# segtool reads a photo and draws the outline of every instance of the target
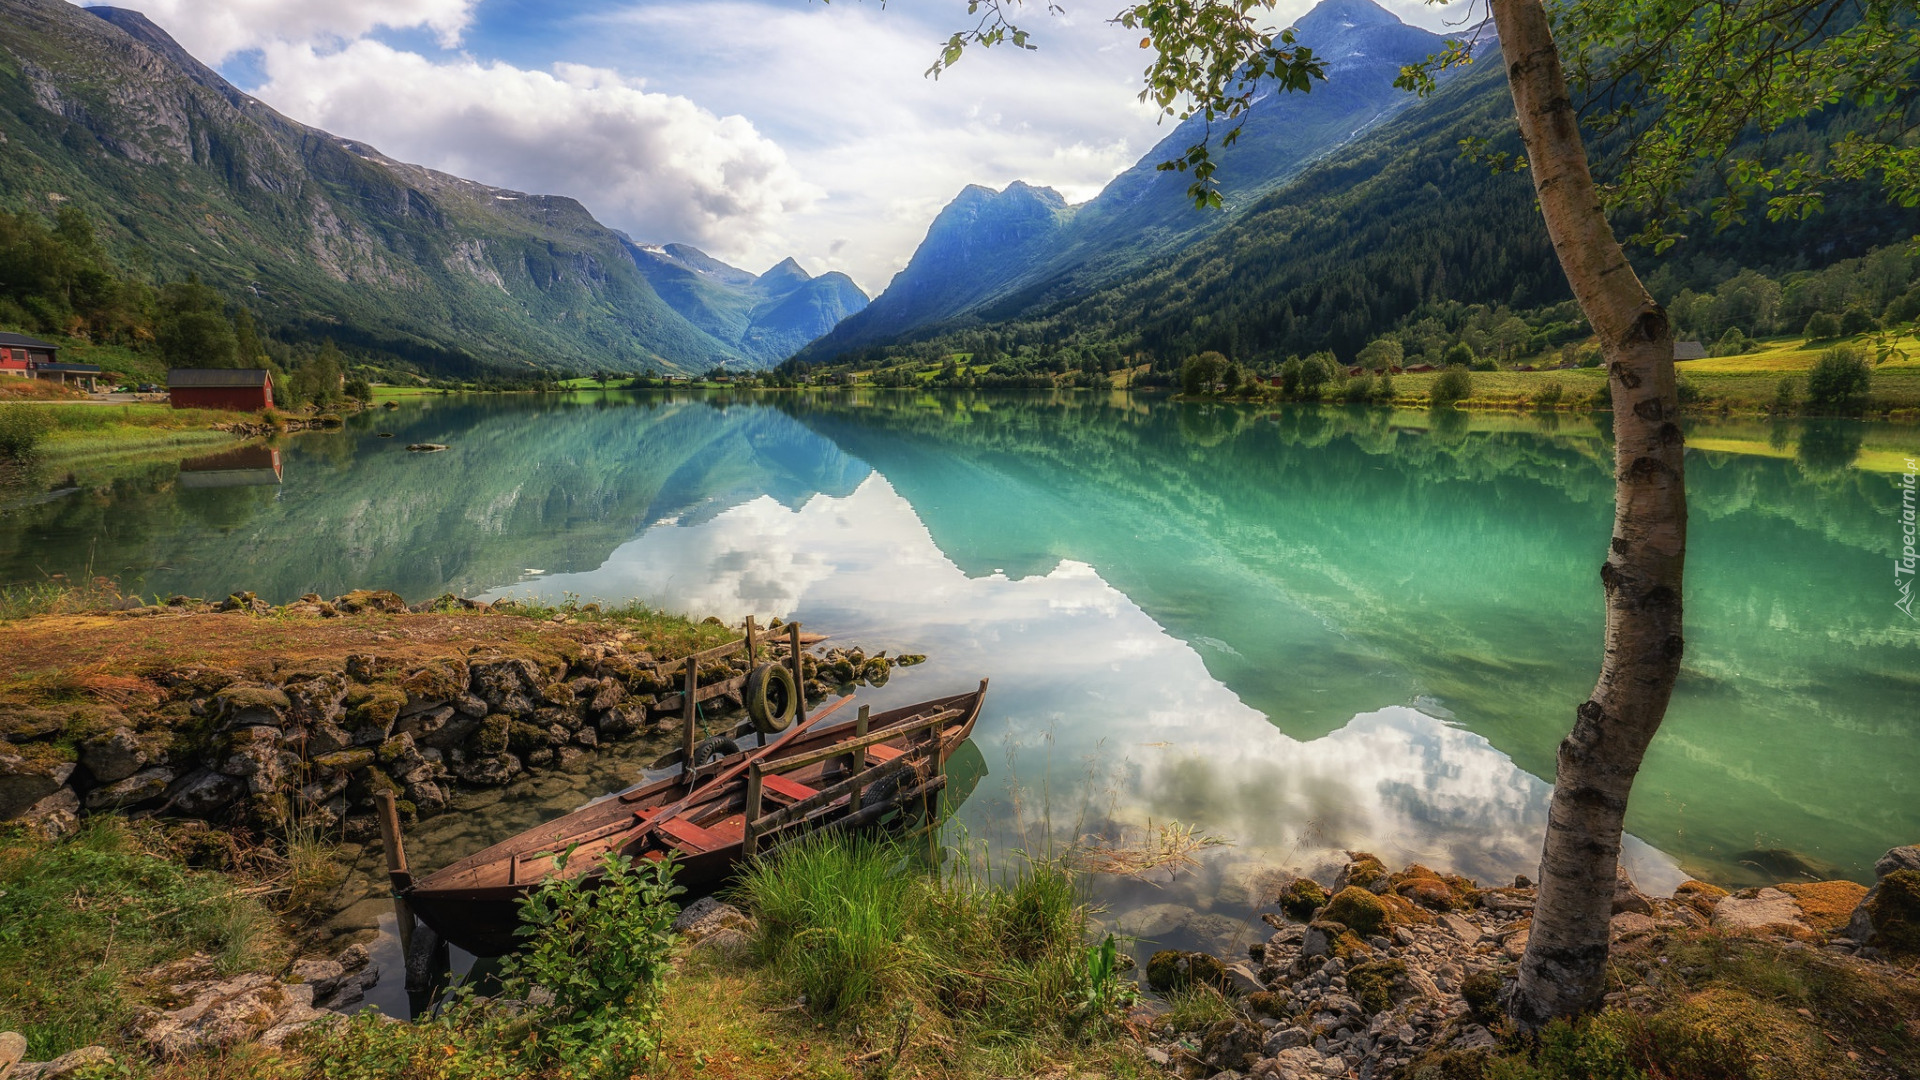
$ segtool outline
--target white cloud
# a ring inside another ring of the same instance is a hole
[[[791,166],[782,150],[740,116],[719,117],[684,97],[652,92],[610,70],[569,63],[556,64],[551,73],[462,58],[441,62],[364,38],[335,51],[323,51],[310,44],[272,43],[262,51],[269,80],[255,95],[302,122],[373,145],[385,154],[493,185],[575,197],[602,221],[646,239],[660,238],[724,247],[759,238],[784,218],[809,206],[818,194]]]
[[[471,20],[474,0],[232,0],[143,0],[138,8],[202,62],[216,65],[234,53],[280,41],[302,42],[356,39],[378,28],[399,29],[425,28],[433,32],[444,46],[455,46]]]

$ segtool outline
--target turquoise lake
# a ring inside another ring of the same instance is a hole
[[[705,616],[799,619],[840,643],[927,653],[931,660],[860,696],[879,708],[993,681],[956,824],[975,840],[1032,851],[1177,821],[1226,840],[1186,873],[1097,886],[1119,927],[1150,938],[1221,945],[1242,937],[1269,871],[1325,869],[1351,848],[1491,879],[1533,872],[1556,746],[1598,671],[1601,611],[1597,574],[1611,523],[1610,447],[1599,419],[1195,405],[1093,393],[928,396],[880,392],[868,395],[445,397],[350,418],[346,431],[285,440],[280,483],[211,487],[170,460],[131,468],[0,512],[0,580],[94,572],[146,593],[217,596],[247,588],[273,600],[383,586],[418,601],[439,594],[628,600]],[[1695,425],[1692,450],[1687,663],[1668,719],[1640,776],[1630,814],[1629,864],[1645,886],[1665,890],[1690,875],[1737,886],[1808,873],[1865,879],[1882,850],[1920,838],[1920,625],[1894,607],[1902,476],[1883,461],[1920,448],[1914,429],[1834,423]],[[448,443],[445,453],[407,454],[420,441]]]

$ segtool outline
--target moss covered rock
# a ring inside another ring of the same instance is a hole
[[[1467,976],[1461,983],[1461,995],[1476,1018],[1488,1022],[1500,1015],[1500,996],[1502,988],[1502,979],[1493,971],[1480,971]]]
[[[1376,934],[1387,925],[1388,909],[1380,898],[1361,886],[1349,885],[1331,898],[1322,912],[1322,918],[1342,924],[1364,937]]]
[[[1360,851],[1347,851],[1349,862],[1335,882],[1335,892],[1351,887],[1371,889],[1375,883],[1385,881],[1388,877],[1388,872],[1384,864],[1373,854]]]
[[[1407,974],[1407,967],[1404,961],[1390,959],[1363,962],[1347,970],[1346,977],[1350,995],[1370,1014],[1384,1011],[1392,1006],[1394,982]]]
[[[1920,871],[1897,870],[1881,879],[1866,906],[1873,928],[1872,944],[1898,956],[1920,956]]]
[[[1729,895],[1728,891],[1712,884],[1695,880],[1690,880],[1683,883],[1674,890],[1674,899],[1685,903],[1703,915],[1711,917],[1715,906],[1719,900]]]
[[[1325,889],[1310,878],[1297,878],[1282,890],[1277,901],[1283,912],[1289,917],[1303,922],[1312,920],[1315,912],[1327,904],[1329,897]]]
[[[1146,969],[1150,987],[1165,992],[1200,985],[1225,986],[1225,965],[1218,959],[1199,952],[1180,950],[1160,950],[1149,958]]]
[[[489,756],[501,754],[507,750],[509,743],[509,733],[512,722],[511,718],[504,714],[491,714],[484,718],[472,737],[472,745],[479,755]]]

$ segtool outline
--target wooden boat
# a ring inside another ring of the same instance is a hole
[[[841,710],[852,698],[843,698],[762,745],[752,745],[682,773],[594,803],[476,853],[395,890],[417,916],[448,942],[481,956],[501,955],[516,946],[517,901],[553,874],[594,877],[604,854],[615,852],[634,858],[676,858],[676,880],[692,899],[721,887],[745,853],[763,854],[803,834],[827,827],[854,828],[874,825],[926,801],[943,787],[945,761],[973,730],[988,684],[983,678],[977,690],[870,715],[863,706],[855,717]]]

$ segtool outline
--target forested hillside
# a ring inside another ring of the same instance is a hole
[[[841,367],[882,367],[893,357],[933,363],[962,352],[1003,378],[1147,362],[1168,373],[1186,356],[1213,350],[1256,369],[1325,349],[1346,364],[1381,336],[1397,339],[1408,362],[1440,362],[1451,347],[1465,343],[1476,357],[1528,355],[1575,344],[1589,334],[1566,290],[1524,173],[1497,172],[1462,155],[1461,139],[1480,136],[1497,152],[1519,151],[1503,74],[1496,64],[1484,64],[1332,154],[1223,229],[1161,265],[1088,296],[1048,306],[958,320],[878,345],[827,356],[827,338],[799,358]],[[1801,222],[1754,220],[1717,234],[1705,223],[1667,253],[1635,252],[1636,263],[1658,296],[1670,303],[1682,335],[1709,339],[1801,332],[1816,314],[1851,332],[1920,315],[1907,239],[1920,231],[1920,211],[1887,206],[1875,192],[1839,192],[1822,214]],[[1784,144],[1816,151],[1818,139],[1788,132]]]
[[[246,306],[268,336],[292,342],[336,341],[351,352],[381,357],[430,373],[465,377],[599,368],[701,370],[723,361],[753,367],[755,355],[706,333],[663,301],[640,270],[626,242],[572,199],[497,189],[389,159],[373,148],[295,123],[227,83],[136,11],[72,6],[59,0],[0,0],[0,210],[48,215],[67,206],[83,208],[97,225],[101,247],[126,277],[155,284],[198,277]],[[62,334],[36,315],[20,329]]]

